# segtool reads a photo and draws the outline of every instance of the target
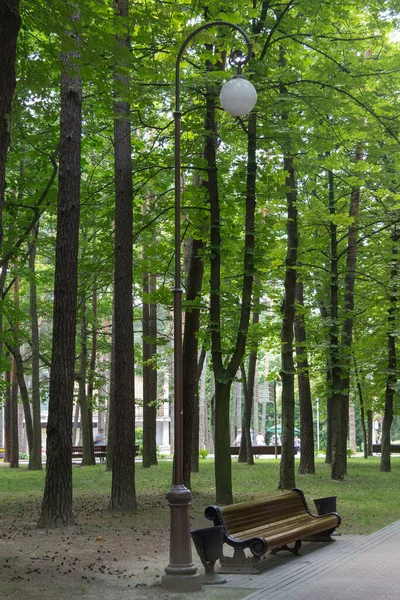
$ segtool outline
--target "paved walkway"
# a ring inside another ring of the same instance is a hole
[[[279,555],[275,557],[266,556],[266,570],[258,575],[227,575],[228,582],[222,587],[255,589],[243,600],[400,600],[400,520],[391,525],[368,536],[343,535],[336,538],[335,542],[329,544],[305,543],[302,548],[300,557]]]

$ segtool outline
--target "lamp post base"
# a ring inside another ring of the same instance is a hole
[[[170,517],[170,563],[165,570],[166,574],[162,578],[162,586],[171,591],[184,592],[199,591],[201,588],[201,579],[200,574],[197,574],[197,568],[192,561],[191,541],[189,519],[189,507],[191,503],[192,495],[190,491],[182,484],[178,485],[173,485],[166,496],[171,510]]]
[[[163,588],[173,592],[193,592],[200,591],[202,582],[200,574],[186,575],[177,575],[165,574],[162,578],[162,584]]]

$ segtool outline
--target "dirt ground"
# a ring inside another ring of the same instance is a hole
[[[124,600],[162,600],[192,598],[199,600],[232,600],[243,598],[249,591],[204,586],[202,592],[187,595],[168,592],[161,586],[161,579],[169,560],[169,514],[169,508],[165,499],[155,498],[142,499],[137,512],[133,514],[112,514],[107,509],[104,497],[96,499],[92,494],[86,500],[82,498],[74,501],[75,526],[67,529],[44,531],[36,528],[40,507],[38,500],[27,498],[25,502],[0,507],[0,598],[10,600],[75,600],[79,599]],[[204,517],[191,515],[192,529],[205,526]],[[199,572],[204,572],[201,563],[193,548],[193,561],[199,568]]]

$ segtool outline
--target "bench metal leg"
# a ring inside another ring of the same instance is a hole
[[[301,547],[301,540],[297,540],[293,548],[290,548],[287,544],[281,547],[273,549],[270,553],[274,555],[278,553],[279,551],[284,550],[291,552],[292,554],[296,556],[300,556],[299,550]]]
[[[259,573],[260,569],[256,567],[259,565],[260,557],[254,556],[247,556],[242,548],[235,547],[233,556],[227,556],[223,554],[220,558],[220,563],[221,567],[219,571],[221,573],[241,573],[252,574]]]

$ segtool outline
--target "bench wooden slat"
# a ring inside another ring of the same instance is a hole
[[[390,444],[390,453],[400,453],[400,444]],[[381,444],[373,444],[372,447],[372,452],[375,453],[381,453]]]
[[[337,516],[325,516],[317,523],[313,517],[309,515],[305,515],[300,517],[296,517],[290,520],[283,521],[267,526],[262,526],[235,533],[235,539],[244,540],[250,537],[263,537],[268,540],[269,548],[283,545],[288,541],[281,541],[287,538],[289,533],[289,543],[296,536],[297,532],[303,535],[306,532],[311,535],[320,531],[336,527],[337,523]]]
[[[253,456],[256,455],[275,455],[275,446],[271,445],[265,445],[261,446],[252,446],[252,452]],[[240,448],[239,446],[230,446],[230,454],[233,456],[238,456]],[[276,454],[281,455],[282,448],[281,445],[277,445],[276,450]],[[298,454],[298,449],[294,447],[294,454]]]
[[[107,445],[94,445],[94,452],[95,458],[106,458],[107,454]],[[83,446],[72,446],[72,450],[71,455],[72,458],[83,458]],[[140,448],[139,444],[135,444],[135,456],[139,455],[139,448]]]
[[[262,524],[267,524],[299,515],[304,514],[304,505],[300,496],[296,494],[284,494],[247,502],[239,503],[224,507],[220,509],[226,529],[229,534],[233,534],[243,528],[243,524],[248,528]]]

